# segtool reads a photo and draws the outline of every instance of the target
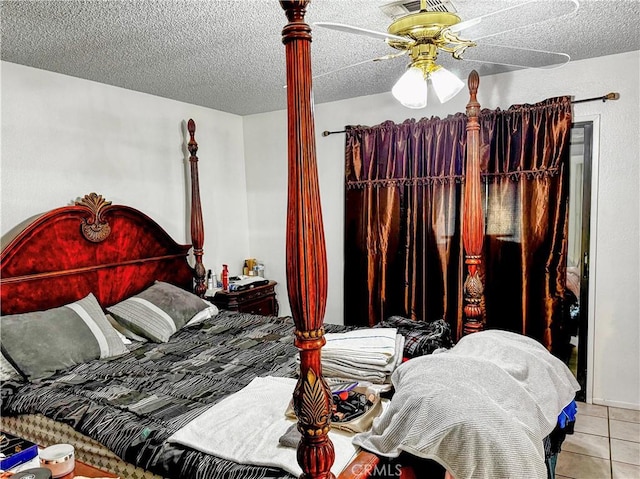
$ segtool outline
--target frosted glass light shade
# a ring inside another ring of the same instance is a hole
[[[410,67],[400,78],[392,88],[392,95],[405,107],[417,109],[426,107],[427,103],[427,84],[421,69],[416,67]]]
[[[440,66],[438,69],[430,73],[429,77],[432,83],[433,88],[441,103],[444,103],[453,98],[456,94],[460,92],[464,86],[464,83],[451,72]]]

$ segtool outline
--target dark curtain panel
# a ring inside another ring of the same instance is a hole
[[[555,354],[569,339],[563,325],[562,312],[566,275],[566,253],[568,233],[569,164],[571,121],[571,103],[568,97],[547,100],[534,105],[522,105],[514,106],[505,111],[483,111],[480,117],[483,150],[481,159],[486,182],[486,229],[484,254],[486,327],[515,331],[537,339]]]
[[[345,324],[372,326],[393,314],[430,322],[445,316],[452,325],[456,325],[462,314],[461,294],[462,248],[460,229],[460,217],[462,168],[465,151],[466,116],[459,114],[443,119],[408,120],[401,124],[389,122],[373,127],[352,127],[347,129],[346,141],[345,280]]]
[[[349,127],[346,134],[345,233],[345,324],[372,326],[393,314],[429,322],[444,317],[459,334],[462,322],[463,251],[461,233],[462,184],[466,142],[466,115],[459,114],[443,119],[408,120],[401,124],[389,122],[373,127]],[[567,229],[569,144],[572,107],[568,96],[530,105],[513,106],[507,110],[484,110],[481,115],[481,158],[486,188],[485,205],[487,232],[484,257],[486,327],[517,331],[537,339],[551,349],[553,337],[561,334],[559,318],[564,288]]]

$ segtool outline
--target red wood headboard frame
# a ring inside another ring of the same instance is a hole
[[[189,266],[187,258],[191,245],[179,245],[154,221],[142,212],[127,206],[113,205],[95,193],[87,195],[72,206],[61,207],[44,214],[33,221],[5,246],[0,255],[0,289],[1,311],[3,315],[48,309],[72,302],[93,293],[103,307],[107,307],[143,290],[157,280],[168,282],[192,291],[194,278],[203,285],[205,268],[202,264],[202,245],[204,237],[198,188],[197,145],[191,155],[192,193],[192,233],[196,268]],[[191,141],[196,125],[190,120]]]
[[[288,125],[288,165],[287,256],[286,272],[289,298],[296,329],[295,343],[300,353],[300,377],[294,392],[294,404],[302,437],[298,447],[298,461],[303,471],[302,478],[334,478],[330,470],[334,460],[334,448],[327,434],[330,426],[331,394],[322,376],[321,349],[325,342],[323,326],[327,287],[327,265],[318,181],[312,97],[310,55],[311,31],[304,19],[309,0],[279,0],[289,22],[282,31],[286,57]],[[479,269],[483,230],[479,157],[479,105],[476,100],[478,76],[475,71],[469,76],[470,101],[467,107],[467,158],[463,213],[463,240],[466,250],[465,262],[471,279],[465,283],[465,315],[469,325],[464,327],[466,332],[481,330],[481,308],[482,284],[478,293]],[[340,476],[341,479],[367,477],[366,471],[373,471],[379,460],[375,455],[363,451]],[[405,469],[401,477],[415,477],[410,469]]]

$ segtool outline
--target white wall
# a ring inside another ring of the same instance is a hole
[[[484,108],[506,108],[512,104],[537,102],[553,96],[572,95],[577,99],[600,96],[612,91],[620,92],[621,100],[607,103],[596,102],[574,105],[574,119],[598,117],[600,125],[598,168],[596,172],[597,209],[593,214],[592,244],[595,254],[592,258],[591,284],[595,291],[592,310],[593,350],[590,355],[592,377],[590,394],[595,402],[617,406],[640,408],[640,379],[639,234],[639,162],[640,158],[639,91],[640,52],[629,53],[574,62],[555,70],[527,70],[481,78],[478,99]],[[389,93],[315,105],[317,155],[327,244],[329,285],[326,321],[343,323],[344,134],[321,137],[322,130],[341,130],[347,124],[375,125],[385,120],[401,121],[420,114],[441,116],[463,110],[469,97],[463,92],[444,106],[434,102],[423,112],[410,111],[398,105]],[[269,276],[280,283],[278,293],[282,313],[289,313],[285,285],[285,240],[287,141],[285,112],[279,111],[244,117],[244,143],[247,178],[250,241],[253,253],[266,261]]]
[[[229,263],[237,273],[249,251],[242,121],[240,116],[2,61],[1,80],[2,103],[1,188],[1,229],[3,235],[27,218],[70,203],[78,197],[95,191],[116,204],[123,204],[137,208],[156,220],[179,243],[189,243],[190,176],[188,160],[186,122],[190,117],[196,120],[201,193],[205,229],[204,264],[219,273],[222,263]]]
[[[268,277],[277,280],[281,314],[289,314],[284,274],[287,152],[286,116],[284,111],[241,117],[187,104],[23,66],[1,62],[2,135],[0,172],[1,230],[3,235],[26,218],[66,204],[93,190],[114,202],[136,207],[158,221],[178,242],[188,242],[188,172],[184,121],[191,117],[198,123],[200,175],[205,231],[205,264],[217,270],[227,261],[235,273],[248,255],[264,260]],[[590,355],[592,378],[590,392],[595,403],[640,408],[639,199],[640,124],[638,119],[640,51],[570,63],[559,70],[514,72],[480,79],[479,102],[488,109],[535,101],[567,93],[579,99],[616,91],[622,96],[618,102],[576,104],[575,119],[597,118],[600,128],[595,189],[598,193],[591,237],[595,255],[591,270],[593,351]],[[321,136],[322,130],[337,130],[348,124],[376,124],[386,120],[402,121],[417,114],[398,106],[388,93],[316,105],[317,150],[329,269],[328,322],[343,323],[343,281],[344,135]],[[441,116],[464,109],[467,99],[463,92],[444,106],[434,103],[423,114]]]

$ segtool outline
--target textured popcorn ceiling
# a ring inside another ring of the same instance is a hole
[[[242,115],[286,108],[284,47],[281,42],[281,31],[287,20],[277,0],[110,1],[106,0],[15,1],[1,0],[1,60],[65,74]],[[640,49],[640,0],[581,0],[579,10],[569,17],[491,37],[491,43],[568,53],[575,60]],[[406,58],[368,63],[314,79],[314,100],[319,103],[388,91],[405,69]],[[383,41],[314,27],[312,49],[313,74],[317,75],[393,52]],[[312,0],[307,16],[307,22],[323,21],[338,22],[385,32],[390,20],[378,8],[389,0]],[[459,15],[464,21],[523,1],[519,1],[452,0]],[[467,61],[456,61],[441,53],[439,62],[463,78],[474,68],[482,75],[506,71],[506,67]],[[496,31],[503,30],[520,18],[502,18],[495,26]],[[554,1],[549,0],[540,7],[553,9]]]

